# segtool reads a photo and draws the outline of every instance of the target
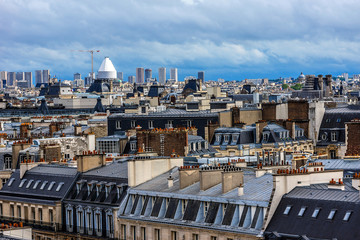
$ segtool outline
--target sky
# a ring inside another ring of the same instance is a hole
[[[177,67],[180,80],[187,76],[197,76],[197,71],[205,71],[205,80],[216,80],[220,78],[227,80],[239,80],[257,78],[297,77],[302,72],[306,74],[330,74],[337,75],[347,71],[350,75],[360,72],[359,66],[360,60],[360,1],[356,0],[290,0],[165,0],[90,0],[82,1],[46,0],[0,0],[0,70],[13,71],[34,71],[38,69],[48,69],[60,79],[73,79],[73,74],[78,72],[86,76],[91,70],[91,57],[89,53],[73,51],[92,49],[101,51],[94,54],[94,72],[98,69],[105,56],[110,57],[117,71],[124,71],[124,77],[135,74],[136,67],[152,68],[153,76],[157,77],[159,67],[167,67],[167,77],[170,78],[170,68]]]

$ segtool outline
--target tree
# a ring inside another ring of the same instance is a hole
[[[301,90],[303,86],[302,84],[298,83],[294,85],[291,87],[291,88],[295,90]]]
[[[289,88],[289,85],[284,83],[283,85],[282,83],[282,88],[283,90]]]

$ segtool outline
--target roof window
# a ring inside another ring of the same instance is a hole
[[[29,180],[28,185],[27,183],[26,189],[27,187],[28,189],[34,180],[30,179],[32,180]]]
[[[46,187],[45,186],[48,182],[49,181],[44,181],[40,188],[40,190],[42,190]]]
[[[284,215],[288,215],[292,207],[293,206],[288,205],[284,211],[283,213]]]
[[[337,210],[333,209],[334,210],[331,210],[329,214],[327,219],[330,220],[332,220],[333,219],[335,214]]]
[[[312,215],[312,218],[317,218],[318,215],[320,211],[320,208],[315,208],[315,209]]]
[[[36,189],[37,187],[41,181],[42,180],[37,180],[33,186],[33,189]]]
[[[52,190],[53,187],[56,182],[54,181],[52,181],[49,186],[47,190],[49,191]]]
[[[60,182],[57,188],[56,189],[57,192],[59,192],[61,188],[64,184],[64,182]]]
[[[349,221],[349,219],[352,213],[352,211],[347,211],[345,214],[344,218],[342,219],[345,221]]]
[[[8,184],[9,188],[15,180],[15,178],[11,178]]]
[[[302,206],[298,214],[299,217],[302,217],[303,216],[305,212],[307,207],[306,206]]]
[[[28,179],[23,179],[19,185],[20,188],[24,185],[27,180]]]

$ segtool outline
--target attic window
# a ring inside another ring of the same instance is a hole
[[[342,219],[345,221],[349,221],[349,219],[352,213],[352,211],[347,211],[345,214],[344,218]]]
[[[8,184],[9,188],[11,186],[15,179],[16,178],[11,178]]]
[[[36,189],[39,184],[41,181],[42,180],[37,180],[34,185],[33,188],[34,189]]]
[[[288,215],[292,207],[293,206],[288,205],[283,213],[284,215]]]
[[[331,122],[331,119],[326,119],[326,122],[329,123]]]
[[[19,186],[20,188],[23,187],[23,186],[27,180],[28,179],[23,179],[20,184]]]
[[[302,208],[301,206],[300,212],[299,210],[298,216],[301,217],[303,216],[305,211],[307,207],[303,206]]]
[[[339,118],[338,117],[337,122],[341,122],[341,118]]]
[[[46,187],[45,186],[48,182],[49,181],[44,181],[40,188],[40,190],[42,190]]]
[[[61,188],[64,184],[64,182],[60,182],[57,188],[56,189],[57,192],[59,192]]]
[[[312,218],[317,218],[318,215],[320,211],[320,208],[315,208],[315,209],[312,215]]]
[[[47,190],[49,191],[52,190],[53,187],[55,183],[55,181],[52,181],[49,186]]]
[[[29,188],[31,184],[34,180],[29,180],[28,184],[27,184],[26,188]]]
[[[329,214],[327,219],[330,220],[332,220],[337,210],[333,209],[334,210],[331,210]]]

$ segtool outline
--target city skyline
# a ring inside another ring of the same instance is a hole
[[[296,1],[292,2],[274,1],[270,3],[262,1],[230,1],[223,3],[216,1],[187,0],[166,2],[158,1],[138,1],[124,2],[112,1],[105,5],[92,0],[84,4],[74,2],[69,6],[60,1],[50,1],[35,0],[31,1],[1,1],[0,19],[3,24],[0,33],[3,37],[0,41],[0,69],[8,71],[33,71],[37,69],[49,69],[61,79],[71,79],[74,73],[79,72],[86,76],[91,70],[91,54],[71,51],[76,50],[99,49],[99,53],[94,53],[94,71],[105,56],[109,56],[118,70],[123,72],[126,76],[135,74],[135,69],[140,66],[153,69],[163,66],[168,68],[175,67],[179,69],[179,80],[190,75],[194,75],[201,70],[205,71],[207,79],[242,80],[246,78],[263,78],[296,77],[302,72],[306,74],[316,74],[326,71],[336,76],[347,71],[350,75],[358,73],[360,46],[358,39],[357,11],[360,7],[357,2],[340,3],[335,1]],[[346,18],[338,17],[346,12]]]

